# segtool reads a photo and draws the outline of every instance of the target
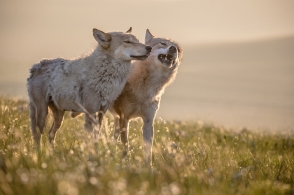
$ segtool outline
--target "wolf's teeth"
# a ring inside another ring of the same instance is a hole
[[[165,59],[166,57],[166,55],[162,54],[160,54],[159,57],[161,59]]]

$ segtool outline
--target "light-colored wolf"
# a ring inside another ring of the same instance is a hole
[[[128,136],[129,120],[140,116],[143,120],[144,155],[145,163],[148,164],[152,164],[152,154],[153,132],[154,132],[153,123],[157,110],[159,109],[161,97],[165,89],[175,78],[179,66],[182,60],[183,52],[179,45],[175,42],[169,39],[163,38],[158,38],[153,36],[147,28],[145,39],[145,44],[152,46],[152,51],[147,59],[143,61],[136,61],[132,64],[132,68],[126,84],[122,92],[115,102],[110,111],[114,116],[115,120],[114,124],[115,128],[114,137],[115,141],[120,134],[123,145],[123,155],[125,156],[128,151]]]
[[[31,129],[33,137],[38,147],[40,147],[40,137],[43,132],[48,111],[48,107],[52,110],[54,121],[49,133],[49,141],[53,143],[57,130],[60,128],[63,120],[64,111],[85,112],[85,128],[91,132],[95,123],[95,113],[100,112],[98,122],[100,126],[103,115],[122,91],[131,69],[131,60],[143,60],[147,58],[152,48],[141,43],[131,33],[132,27],[126,33],[120,32],[111,32],[107,33],[93,28],[93,35],[99,45],[88,55],[74,59],[64,59],[60,58],[49,60],[43,60],[39,63],[34,65],[30,70],[30,76],[27,82],[28,93],[30,101],[30,113]],[[39,132],[37,130],[38,126]]]

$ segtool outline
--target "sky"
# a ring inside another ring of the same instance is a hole
[[[40,58],[61,56],[72,57],[87,51],[96,44],[92,35],[92,29],[96,28],[105,31],[125,31],[132,25],[133,33],[144,43],[145,32],[147,28],[157,36],[173,38],[183,46],[190,45],[224,42],[235,42],[257,40],[294,35],[294,1],[288,0],[279,1],[275,0],[263,0],[257,1],[253,0],[239,1],[232,0],[212,1],[190,0],[153,0],[149,1],[137,0],[94,0],[90,1],[74,0],[53,0],[49,1],[39,0],[18,1],[14,0],[0,0],[0,60],[33,62]]]
[[[264,0],[258,1],[254,0],[238,1],[233,0],[213,1],[189,0],[160,0],[156,1],[130,0],[121,1],[117,0],[100,0],[92,1],[70,0],[59,1],[55,0],[49,1],[43,1],[31,0],[27,1],[5,0],[0,0],[0,21],[1,45],[7,46],[9,44],[14,43],[15,39],[25,39],[29,41],[42,41],[42,35],[47,36],[43,38],[51,41],[65,36],[69,39],[75,37],[86,36],[94,27],[102,30],[109,31],[118,30],[123,31],[131,26],[134,28],[134,31],[143,42],[145,29],[148,28],[153,32],[160,35],[173,38],[181,43],[186,44],[227,41],[233,41],[268,38],[287,35],[294,34],[294,11],[293,13],[294,2],[290,0],[276,1],[278,0]]]

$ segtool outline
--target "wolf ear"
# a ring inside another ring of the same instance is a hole
[[[96,40],[99,44],[100,46],[106,49],[110,46],[111,39],[111,35],[109,34],[94,28],[93,31],[93,35]]]
[[[150,40],[152,40],[154,36],[150,33],[149,29],[146,29],[145,42],[146,45],[148,43],[152,41]]]
[[[131,26],[128,31],[125,32],[127,33],[132,33],[132,28]]]

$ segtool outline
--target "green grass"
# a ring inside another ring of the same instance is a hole
[[[113,121],[111,117],[106,117],[98,139],[94,140],[90,134],[83,130],[83,117],[72,119],[66,115],[62,128],[58,131],[54,151],[47,140],[48,127],[52,117],[48,118],[46,131],[42,138],[42,150],[38,153],[34,148],[34,143],[30,134],[28,103],[24,101],[5,98],[0,98],[0,194],[28,194],[32,195],[51,194],[69,195],[100,194],[139,195],[160,194],[164,195],[177,194],[267,194],[294,194],[294,133],[271,133],[263,131],[256,132],[244,129],[240,131],[226,129],[196,122],[179,122],[156,120],[153,160],[153,168],[147,167],[143,164],[141,120],[131,121],[129,134],[130,154],[127,159],[122,159],[120,143],[116,147],[112,140]]]

